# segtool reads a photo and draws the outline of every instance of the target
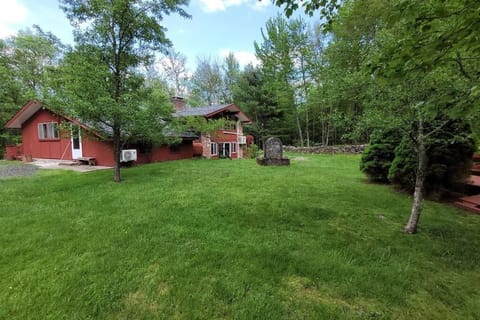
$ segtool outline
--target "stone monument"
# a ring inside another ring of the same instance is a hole
[[[262,165],[271,166],[275,165],[276,166],[290,165],[290,159],[286,158],[283,158],[283,150],[282,143],[280,139],[275,137],[270,137],[272,138],[267,139],[264,145],[264,156],[257,158],[257,164]]]

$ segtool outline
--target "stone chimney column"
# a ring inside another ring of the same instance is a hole
[[[175,107],[175,111],[177,112],[181,112],[185,110],[186,106],[184,98],[176,96],[173,96],[171,100]]]

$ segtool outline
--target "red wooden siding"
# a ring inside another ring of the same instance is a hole
[[[240,147],[238,143],[238,136],[236,133],[228,131],[223,131],[221,130],[216,132],[212,138],[211,137],[212,142],[216,142],[217,144],[229,142],[230,143],[236,143],[237,145],[237,152],[231,152],[232,148],[230,145],[231,159],[235,159],[239,158],[238,151]],[[213,158],[217,158],[219,157],[218,153],[215,157],[214,155]],[[219,148],[217,145],[217,153],[219,152]]]
[[[6,152],[4,158],[7,160],[13,160],[17,159],[22,156],[23,152],[22,151],[22,145],[7,145],[6,148]]]
[[[138,148],[133,148],[137,150],[137,163],[147,163],[154,162],[169,161],[183,159],[189,159],[193,158],[193,146],[192,141],[186,140],[180,144],[173,146],[160,145],[154,146],[150,152],[140,153]]]
[[[68,160],[72,160],[72,152],[71,139],[68,133],[63,133],[59,129],[59,139],[40,139],[38,135],[38,124],[55,122],[59,124],[68,120],[46,109],[42,109],[37,112],[28,120],[22,125],[22,146],[24,155],[30,155],[34,158],[38,158]],[[114,166],[113,145],[112,141],[104,141],[95,136],[82,128],[81,138],[82,150],[82,156],[87,157],[95,157],[97,164],[104,166]],[[137,163],[144,163],[184,159],[188,159],[193,157],[193,148],[192,141],[186,141],[174,147],[164,146],[154,146],[150,152],[143,154],[139,153],[139,148],[132,147],[132,149],[137,149]]]
[[[57,139],[41,140],[38,135],[38,123],[44,123],[55,122],[59,124],[64,120],[59,116],[54,114],[50,111],[41,109],[32,117],[23,124],[22,129],[22,141],[23,153],[26,155],[30,155],[34,158],[59,159],[71,159],[71,154],[70,139],[61,138]]]
[[[97,138],[93,137],[89,137],[88,135],[83,132],[82,141],[82,156],[87,157],[95,157],[97,165],[106,166],[114,166],[113,142],[105,141],[101,141]]]

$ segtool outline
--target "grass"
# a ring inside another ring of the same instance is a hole
[[[418,235],[404,235],[401,230],[409,215],[411,199],[386,187],[367,183],[358,169],[359,156],[302,156],[304,160],[293,160],[290,167],[260,167],[252,160],[193,160],[159,163],[123,170],[124,182],[113,184],[111,171],[82,173],[42,170],[32,177],[0,180],[0,319],[369,319],[480,319],[479,216],[470,215],[445,204],[426,202]]]

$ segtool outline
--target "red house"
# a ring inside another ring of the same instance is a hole
[[[40,158],[66,160],[89,159],[94,158],[97,165],[114,166],[113,147],[113,142],[107,137],[87,125],[73,118],[56,113],[33,100],[24,105],[6,124],[4,128],[21,129],[22,145],[7,150],[7,157],[16,151],[29,158]],[[198,150],[195,154],[210,158],[226,157],[231,158],[242,158],[248,141],[250,144],[252,140],[243,135],[243,124],[252,122],[235,104],[194,108],[187,108],[182,98],[174,97],[172,101],[177,111],[173,115],[177,117],[192,116],[202,116],[208,119],[216,119],[221,117],[229,120],[229,127],[218,131],[214,134],[201,134],[199,139],[197,135],[182,134],[180,143],[172,146],[162,145],[153,145],[149,143],[140,143],[127,145],[124,149],[132,150],[136,155],[136,163],[145,163],[193,158],[194,150]]]
[[[200,133],[200,139],[194,140],[194,147],[196,152],[207,158],[217,158],[221,157],[235,159],[243,158],[246,149],[253,141],[253,136],[244,136],[243,125],[252,123],[251,119],[235,104],[229,104],[213,106],[199,107],[187,107],[183,99],[175,96],[172,100],[175,106],[176,111],[174,114],[175,117],[200,116],[210,119],[217,119],[221,118],[229,120],[226,127],[212,134]]]
[[[54,112],[43,106],[37,101],[30,101],[7,122],[4,128],[21,129],[22,141],[22,148],[16,148],[29,158],[38,158],[68,160],[91,158],[95,159],[96,164],[104,166],[114,166],[113,142],[109,139],[78,120]],[[136,144],[127,146],[128,149],[134,149],[137,157],[136,163],[144,163],[191,158],[193,157],[193,140],[197,136],[183,136],[180,144],[173,146]],[[71,132],[65,132],[65,124],[71,124]]]

